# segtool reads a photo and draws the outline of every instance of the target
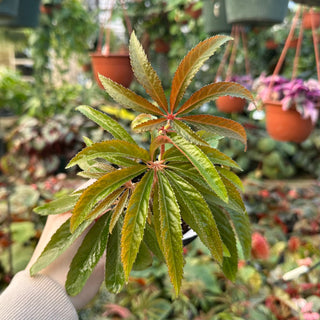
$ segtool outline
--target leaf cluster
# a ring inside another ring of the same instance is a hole
[[[74,295],[80,292],[94,267],[106,249],[106,286],[112,292],[119,292],[128,279],[132,268],[141,269],[151,264],[153,255],[167,264],[169,275],[177,296],[180,290],[184,265],[182,235],[183,237],[182,221],[194,230],[220,266],[228,278],[234,279],[236,274],[239,248],[246,257],[250,251],[250,228],[247,213],[240,194],[242,187],[241,181],[231,169],[240,167],[232,159],[210,145],[210,141],[224,137],[236,139],[246,144],[246,132],[240,124],[231,120],[209,115],[189,115],[190,112],[200,107],[203,103],[228,95],[253,100],[250,92],[239,84],[226,82],[211,83],[184,100],[186,90],[195,75],[204,63],[217,49],[231,38],[226,36],[216,36],[201,42],[187,54],[180,64],[172,80],[171,93],[168,102],[159,78],[149,62],[136,36],[132,33],[129,46],[131,62],[136,78],[146,91],[153,102],[142,97],[107,78],[100,76],[100,80],[108,93],[117,103],[140,113],[132,122],[132,128],[137,132],[150,132],[151,142],[148,150],[139,146],[119,124],[108,116],[88,106],[81,106],[77,109],[113,135],[114,139],[95,143],[86,138],[87,146],[72,159],[67,167],[78,165],[82,170],[79,175],[93,179],[88,187],[38,208],[37,212],[41,214],[58,214],[72,209],[72,217],[55,234],[31,270],[32,275],[47,265],[69,246],[86,228],[93,224],[74,258],[67,278],[66,287],[69,294]]]

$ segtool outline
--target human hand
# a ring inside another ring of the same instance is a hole
[[[70,265],[73,258],[81,244],[82,241],[90,228],[90,226],[70,247],[48,266],[38,273],[48,276],[59,284],[64,288]],[[70,299],[76,309],[80,309],[86,305],[97,293],[104,278],[104,272],[105,256],[103,256],[95,268],[81,292],[77,295],[73,297],[70,297]],[[31,267],[36,261],[55,232],[71,215],[70,212],[58,215],[53,215],[49,216],[46,223],[37,246],[26,268],[29,273]]]

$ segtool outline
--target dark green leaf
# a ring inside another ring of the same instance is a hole
[[[88,232],[73,259],[70,266],[70,269],[67,276],[66,285],[65,283],[66,290],[69,295],[74,296],[81,292],[82,289],[92,272],[102,256],[106,248],[109,233],[108,233],[110,217],[109,215],[105,215],[98,219],[95,223],[92,228]]]
[[[123,218],[119,216],[119,218],[113,229],[113,232],[109,236],[107,244],[106,258],[105,277],[105,281],[106,287],[110,292],[115,294],[119,292],[122,288],[125,282],[125,278],[124,274],[123,267],[121,260],[121,249],[120,245],[122,224],[123,224]]]
[[[140,245],[138,254],[133,265],[133,270],[137,271],[138,270],[143,270],[151,266],[153,259],[151,254],[147,246],[143,240]]]
[[[151,252],[160,260],[164,262],[166,260],[165,259],[161,250],[158,242],[156,233],[154,225],[154,223],[150,226],[149,224],[146,224],[144,235],[145,242]],[[151,218],[153,218],[153,222],[154,221],[154,217]]]
[[[119,218],[124,211],[125,207],[126,207],[129,195],[129,189],[128,189],[126,190],[125,190],[119,199],[119,200],[113,211],[110,222],[109,232],[112,233],[112,231]]]

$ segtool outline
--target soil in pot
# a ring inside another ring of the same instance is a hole
[[[291,109],[284,111],[282,108],[282,104],[279,102],[267,101],[269,102],[265,102],[266,114],[266,128],[270,136],[276,140],[281,141],[294,142],[299,143],[304,141],[311,133],[314,127],[310,118],[304,119],[295,109]]]
[[[241,98],[229,96],[220,96],[216,101],[216,105],[219,111],[227,113],[239,113],[243,111],[246,105],[246,100]]]

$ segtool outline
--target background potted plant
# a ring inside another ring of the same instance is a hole
[[[129,46],[131,62],[136,77],[155,104],[107,78],[100,76],[100,80],[108,93],[117,103],[141,113],[132,121],[132,128],[137,132],[150,132],[150,142],[148,150],[138,146],[129,133],[107,115],[87,106],[80,106],[78,110],[97,123],[113,135],[114,139],[95,143],[85,138],[87,146],[70,161],[68,168],[79,164],[83,176],[96,179],[91,185],[40,207],[36,211],[42,215],[55,214],[72,210],[72,216],[54,235],[31,270],[31,274],[35,274],[58,256],[90,225],[94,222],[73,260],[66,282],[67,293],[75,296],[82,288],[106,248],[106,287],[113,292],[119,292],[129,277],[131,269],[138,265],[148,266],[152,260],[151,252],[168,266],[168,272],[176,294],[179,294],[183,273],[182,236],[181,219],[198,234],[201,241],[205,244],[228,278],[235,279],[238,263],[238,240],[245,256],[249,256],[251,239],[249,220],[240,195],[241,181],[230,169],[239,167],[234,161],[211,145],[217,135],[237,139],[246,144],[246,134],[244,128],[236,121],[209,115],[187,115],[204,103],[223,95],[231,95],[253,100],[251,93],[239,84],[224,82],[208,84],[182,102],[187,88],[197,72],[205,62],[220,46],[232,38],[225,36],[216,36],[199,43],[181,62],[173,78],[169,105],[159,78],[149,62],[136,36],[132,33]]]
[[[300,78],[289,80],[280,76],[272,76],[266,77],[263,75],[258,78],[252,89],[257,91],[258,97],[263,103],[266,109],[266,127],[268,132],[274,139],[282,141],[302,142],[310,135],[317,120],[319,113],[320,85],[317,80],[311,79],[304,81]]]

